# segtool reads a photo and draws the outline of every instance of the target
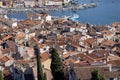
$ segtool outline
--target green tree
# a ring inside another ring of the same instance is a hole
[[[94,70],[91,74],[92,76],[91,80],[105,80],[103,76],[100,74],[98,70]]]
[[[51,61],[51,66],[50,66],[54,80],[64,80],[64,76],[62,68],[62,61],[59,56],[59,54],[58,54],[56,49],[54,47],[50,53],[51,53],[52,63]]]
[[[45,74],[44,72],[44,76],[43,80],[47,80],[46,72]]]
[[[36,56],[37,62],[37,72],[38,80],[47,80],[45,72],[43,75],[43,73],[42,66],[40,58],[40,52],[37,46],[34,47],[34,48]]]
[[[0,80],[3,80],[2,72],[0,70]]]

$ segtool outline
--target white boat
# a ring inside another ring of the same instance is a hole
[[[73,16],[69,18],[70,20],[77,21],[79,20],[79,15],[75,14],[73,14]]]

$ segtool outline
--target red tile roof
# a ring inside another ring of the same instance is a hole
[[[74,63],[74,67],[81,67],[90,66],[90,64],[86,61],[81,61],[77,63]]]
[[[91,79],[92,75],[91,77],[91,72],[95,70],[98,70],[100,73],[101,74],[106,78],[117,77],[118,77],[120,73],[116,71],[109,71],[109,67],[105,65],[103,66],[95,66],[81,67],[75,67],[74,70],[77,77],[77,79],[86,80],[87,80]]]
[[[26,35],[24,33],[20,32],[15,36],[16,39],[20,39],[25,38]]]
[[[110,25],[113,27],[120,27],[120,22],[115,22]]]
[[[106,46],[110,46],[115,44],[117,43],[111,40],[106,40],[101,43]]]
[[[84,44],[93,44],[95,41],[95,39],[91,38],[86,38],[88,39],[84,40]]]
[[[2,62],[6,62],[10,60],[7,56],[5,56],[0,59]]]
[[[5,41],[13,37],[9,35],[6,36],[2,38],[4,39],[1,40]]]
[[[33,48],[27,47],[26,46],[27,55],[28,54],[30,58],[31,56],[31,58],[35,57],[34,50]]]
[[[40,54],[41,60],[41,62],[43,62],[49,59],[50,59],[50,54],[47,52]]]
[[[22,59],[20,60],[16,60],[17,63],[22,64],[27,64],[33,61],[29,60],[26,60]]]

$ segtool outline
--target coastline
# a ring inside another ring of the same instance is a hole
[[[2,9],[1,14],[9,14],[11,12],[17,12],[21,11],[26,12],[34,12],[38,11],[42,12],[53,11],[61,11],[74,10],[72,11],[76,10],[80,10],[84,9],[93,8],[97,6],[97,4],[95,3],[92,3],[88,4],[82,4],[72,5],[64,7],[63,5],[55,6],[47,6],[35,8],[34,7],[28,8],[0,8],[1,11]]]
[[[118,6],[115,4],[119,4],[116,2],[112,3],[112,1],[111,0],[109,1],[105,1],[99,2],[95,1],[93,2],[97,3],[97,7],[93,8],[84,9],[80,10],[68,10],[65,6],[62,11],[60,7],[59,6],[59,10],[57,6],[57,9],[56,6],[52,6],[48,7],[49,10],[46,9],[46,10],[47,11],[43,10],[47,13],[52,16],[55,16],[61,18],[59,17],[68,16],[72,16],[75,12],[78,16],[79,14],[80,19],[79,17],[79,22],[84,23],[88,23],[96,25],[108,25],[114,22],[118,22],[120,21],[120,17],[119,16],[120,12]],[[11,11],[11,14],[9,10],[9,14],[7,16],[10,18],[23,19],[21,20],[26,19],[28,13],[40,13],[41,11],[36,8],[36,9],[29,11],[25,11],[21,12],[22,11],[22,7],[20,12],[20,10],[20,8],[18,12],[16,11]],[[81,4],[85,4],[88,3],[89,5],[90,1],[91,0],[85,1],[83,0],[77,3]],[[41,7],[42,9],[45,7]],[[109,4],[106,4],[107,3]]]

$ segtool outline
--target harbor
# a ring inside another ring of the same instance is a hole
[[[21,12],[19,11],[26,12],[42,12],[55,11],[61,11],[74,10],[80,10],[84,9],[93,8],[97,6],[97,4],[95,3],[91,3],[89,4],[81,4],[66,6],[67,7],[61,6],[48,6],[36,8],[32,7],[34,8],[9,8],[5,9],[7,8],[2,8],[0,9],[1,11],[0,10],[1,14],[7,14],[15,12]]]
[[[62,7],[64,6],[47,6],[49,5],[42,7],[43,6],[36,8],[38,7],[34,8],[35,7],[26,8],[28,7],[24,8],[11,8],[7,9],[3,8],[0,8],[2,11],[4,15],[5,13],[8,17],[9,18],[15,18],[19,20],[23,20],[27,18],[27,14],[30,13],[36,13],[45,12],[49,14],[50,15],[58,17],[67,16],[71,16],[75,13],[80,16],[79,17],[78,21],[84,23],[89,23],[97,25],[108,25],[113,22],[118,22],[120,21],[120,17],[119,16],[120,12],[119,8],[120,6],[117,1],[116,3],[115,1],[113,4],[113,0],[107,1],[106,0],[104,1],[98,0],[100,1],[96,0],[93,0],[92,4],[91,1],[92,0],[86,0],[88,1],[82,0],[77,2],[79,3],[76,5],[69,5]],[[87,5],[90,4],[92,5]]]
[[[112,0],[104,0],[104,2],[101,0],[97,4],[98,0],[90,1],[88,4],[87,2],[83,3],[82,0],[79,2],[72,3],[71,0],[42,0],[43,1],[47,1],[41,5],[33,2],[36,2],[32,0],[15,0],[16,4],[13,5],[10,1],[13,0],[5,0],[7,5],[2,6],[2,0],[0,3],[0,17],[0,80],[120,80],[120,16],[120,12],[119,8],[120,8],[117,4],[119,4],[120,2],[118,1],[113,2]],[[69,4],[63,4],[64,1],[71,2]],[[27,2],[29,4],[23,4]],[[84,1],[88,1],[90,0],[83,0]]]

